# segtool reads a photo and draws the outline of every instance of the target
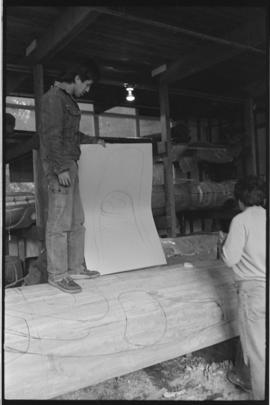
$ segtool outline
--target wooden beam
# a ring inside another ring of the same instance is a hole
[[[153,70],[152,71],[151,73],[152,77],[158,76],[159,75],[167,70],[167,66],[168,65],[164,64],[162,65],[157,68]]]
[[[95,7],[95,9],[103,13],[120,17],[124,19],[152,26],[166,30],[174,31],[172,32],[177,33],[181,33],[184,35],[208,42],[216,43],[220,45],[224,45],[241,50],[248,50],[255,53],[260,54],[265,54],[264,50],[256,48],[251,44],[247,43],[241,43],[241,39],[240,42],[237,36],[234,40],[234,38],[221,38],[190,30],[177,26],[141,17],[138,17],[126,12],[117,11],[103,7]]]
[[[177,223],[175,207],[175,200],[173,178],[173,170],[172,153],[171,136],[170,121],[169,102],[168,89],[167,85],[161,83],[159,91],[160,91],[160,110],[161,134],[162,142],[165,148],[163,161],[164,167],[164,180],[166,200],[166,214],[168,230],[168,236],[172,237],[176,237],[176,229]]]
[[[95,137],[99,137],[100,135],[99,117],[98,114],[94,114],[93,120],[94,122],[94,135]]]
[[[90,280],[77,280],[82,287],[82,292],[76,295],[66,294],[46,283],[37,285],[8,289],[5,293],[5,366],[5,399],[48,399],[92,385],[204,348],[232,338],[238,335],[237,322],[237,297],[232,270],[214,258],[212,261],[200,261],[192,268],[187,268],[182,264],[138,270],[113,274]]]
[[[168,67],[167,71],[161,75],[161,80],[168,84],[173,82],[190,76],[201,71],[241,53],[244,49],[227,47],[221,47],[217,44],[208,44],[204,46],[201,45],[194,50],[188,55],[183,55],[175,62]],[[260,19],[259,20],[251,22],[242,27],[236,29],[228,35],[228,38],[232,38],[239,39],[244,44],[248,44],[257,45],[265,42],[266,38],[265,24],[264,20]]]
[[[246,163],[246,169],[247,175],[258,175],[257,170],[258,164],[256,161],[256,136],[255,132],[254,111],[254,101],[251,97],[246,100],[245,106],[245,125],[246,133],[247,139],[246,137],[247,154],[245,155]]]
[[[47,182],[42,166],[40,152],[39,150],[33,150],[33,164],[34,178],[35,188],[36,210],[36,226],[45,231],[45,227],[47,219],[48,204],[47,187]],[[35,104],[36,135],[38,144],[39,134],[40,119],[41,99],[44,91],[43,74],[43,68],[41,64],[34,66],[33,74],[34,80]],[[44,247],[40,246],[40,250]]]
[[[62,49],[73,39],[88,26],[96,20],[100,13],[91,7],[69,7],[61,17],[56,21],[52,27],[48,27],[48,30],[45,35],[37,40],[37,44],[32,53],[30,53],[28,57],[34,62],[39,62],[46,58],[46,62],[57,52],[58,52]]]
[[[82,31],[93,22],[94,22],[100,13],[90,7],[69,7],[61,17],[56,21],[52,27],[48,27],[48,30],[45,35],[40,38],[35,39],[30,43],[26,49],[25,57],[20,61],[20,65],[29,65],[29,63],[34,64],[43,61],[46,57],[46,62],[62,49],[74,38]],[[7,89],[7,94],[9,94],[16,90],[25,79],[24,74],[17,80],[8,82]]]
[[[185,89],[177,89],[171,88],[169,93],[181,96],[191,97],[198,98],[220,102],[230,103],[235,104],[243,103],[246,99],[245,98],[237,97],[222,96],[217,94],[213,94],[205,92],[191,90]],[[25,65],[21,65],[7,64],[6,69],[11,72],[26,73],[31,74],[31,69]],[[120,81],[114,80],[109,80],[103,78],[98,82],[101,84],[111,86],[122,87],[124,82]],[[156,86],[152,86],[147,84],[139,83],[135,85],[137,90],[145,90],[151,92],[156,92],[158,91]],[[51,77],[56,77],[59,72],[55,70],[45,70],[45,74]]]
[[[136,115],[135,124],[135,137],[140,137],[140,117],[138,108],[136,108],[135,111],[135,117]]]
[[[254,139],[255,149],[256,167],[256,172],[257,176],[260,176],[260,160],[259,147],[258,132],[258,128],[256,108],[253,113],[254,121],[254,135],[255,141]]]

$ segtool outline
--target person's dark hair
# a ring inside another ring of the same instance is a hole
[[[61,82],[72,83],[77,75],[79,76],[82,81],[89,80],[93,80],[91,81],[96,82],[99,80],[100,76],[99,68],[93,60],[88,60],[88,61],[68,67],[60,72],[56,79],[57,80]]]
[[[241,201],[246,206],[263,206],[265,201],[266,193],[266,186],[264,181],[258,177],[250,175],[243,179],[240,179],[235,185],[234,194],[236,199]]]

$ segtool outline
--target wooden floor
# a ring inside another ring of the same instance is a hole
[[[236,323],[236,294],[232,271],[219,260],[194,261],[193,268],[177,264],[125,272],[102,276],[98,279],[78,281],[83,289],[82,293],[73,295],[64,293],[47,284],[9,289],[5,291],[5,399],[47,399],[155,364],[217,343],[238,335]]]

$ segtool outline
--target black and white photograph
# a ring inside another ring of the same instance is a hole
[[[266,1],[204,2],[192,1],[156,2],[51,2],[3,0],[2,9],[2,304],[2,401],[109,401],[251,402],[269,403],[269,219],[269,8]]]

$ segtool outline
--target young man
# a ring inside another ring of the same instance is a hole
[[[84,258],[84,213],[79,192],[78,167],[78,162],[80,155],[80,135],[79,128],[81,113],[78,105],[74,97],[78,98],[90,90],[92,83],[98,79],[98,69],[92,61],[85,65],[76,66],[66,70],[42,98],[41,109],[41,116],[39,132],[40,136],[40,149],[43,169],[48,181],[48,216],[46,228],[46,240],[48,283],[67,293],[79,293],[82,289],[73,279],[95,277],[100,274],[96,271],[90,271],[86,269]],[[94,137],[87,137],[93,143],[99,143],[105,146],[104,141]]]
[[[266,212],[263,207],[265,195],[264,190],[264,185],[261,180],[253,176],[250,176],[244,180],[238,182],[235,187],[235,196],[238,201],[241,212],[232,219],[228,235],[223,242],[223,246],[221,252],[221,257],[228,266],[233,268],[238,290],[238,298],[239,304],[238,311],[240,338],[245,362],[250,368],[252,393],[254,400],[263,400],[265,397],[264,389],[265,383],[265,339],[265,316],[266,304],[265,305],[266,292]]]

